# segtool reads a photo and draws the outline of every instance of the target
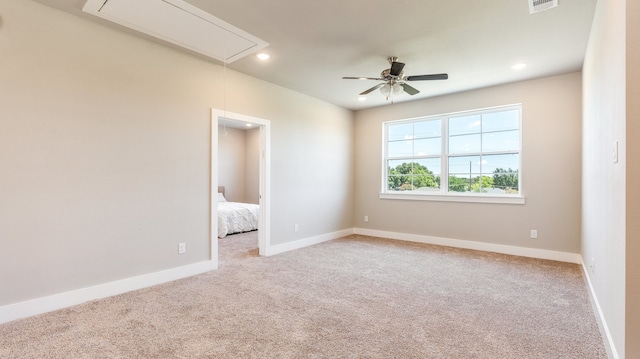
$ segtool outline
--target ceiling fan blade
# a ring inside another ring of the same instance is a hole
[[[380,88],[385,85],[385,83],[381,83],[377,85],[367,90],[366,90],[359,94],[361,96],[367,95],[368,94],[375,90]]]
[[[391,63],[390,74],[392,76],[399,76],[403,69],[405,65],[404,63],[398,62],[393,62]]]
[[[410,95],[414,95],[420,92],[420,91],[413,87],[409,85],[404,83],[400,83],[400,84],[403,88],[404,92],[408,93]]]
[[[342,77],[342,79],[347,79],[364,80],[375,80],[381,81],[385,80],[381,78],[365,77]]]
[[[422,75],[413,76],[409,76],[404,79],[407,81],[413,81],[434,80],[444,80],[448,79],[448,74],[444,73],[440,74]]]

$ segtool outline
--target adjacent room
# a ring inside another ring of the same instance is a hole
[[[80,357],[446,358],[640,358],[640,275],[640,193],[634,184],[639,175],[640,109],[640,3],[629,0],[534,0],[350,2],[175,0],[0,0],[0,358]],[[227,202],[251,205],[260,212],[251,226],[234,228],[219,222],[218,205]]]
[[[260,199],[259,192],[260,166],[260,128],[248,123],[237,121],[222,121],[218,125],[218,156],[217,163],[218,189],[218,238],[222,239],[232,234],[254,231],[258,229],[260,215],[259,210]],[[254,244],[258,249],[258,242]]]

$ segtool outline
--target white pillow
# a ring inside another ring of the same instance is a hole
[[[223,193],[218,192],[218,202],[227,202],[226,198],[224,197]]]

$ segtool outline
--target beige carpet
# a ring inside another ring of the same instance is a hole
[[[220,239],[221,267],[217,271],[35,317],[0,325],[0,358],[546,358],[607,358],[579,265],[364,237],[353,236],[266,258],[257,256],[256,232]]]

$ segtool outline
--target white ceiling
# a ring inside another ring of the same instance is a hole
[[[342,80],[343,76],[377,77],[388,67],[387,56],[396,56],[406,64],[404,70],[407,75],[449,73],[449,79],[444,81],[422,81],[409,83],[422,92],[412,97],[406,93],[395,97],[395,102],[419,99],[505,83],[581,70],[593,16],[597,0],[559,0],[559,7],[531,15],[527,0],[396,0],[392,1],[348,0],[303,1],[299,0],[185,0],[191,4],[269,43],[265,51],[271,55],[269,62],[262,62],[252,55],[228,64],[229,68],[352,110],[390,104],[378,91],[372,92],[364,102],[358,101],[358,94],[375,85],[377,81]],[[34,0],[122,30],[119,25],[108,23],[80,11],[86,0]],[[522,71],[511,70],[512,64],[525,62],[529,65]]]

